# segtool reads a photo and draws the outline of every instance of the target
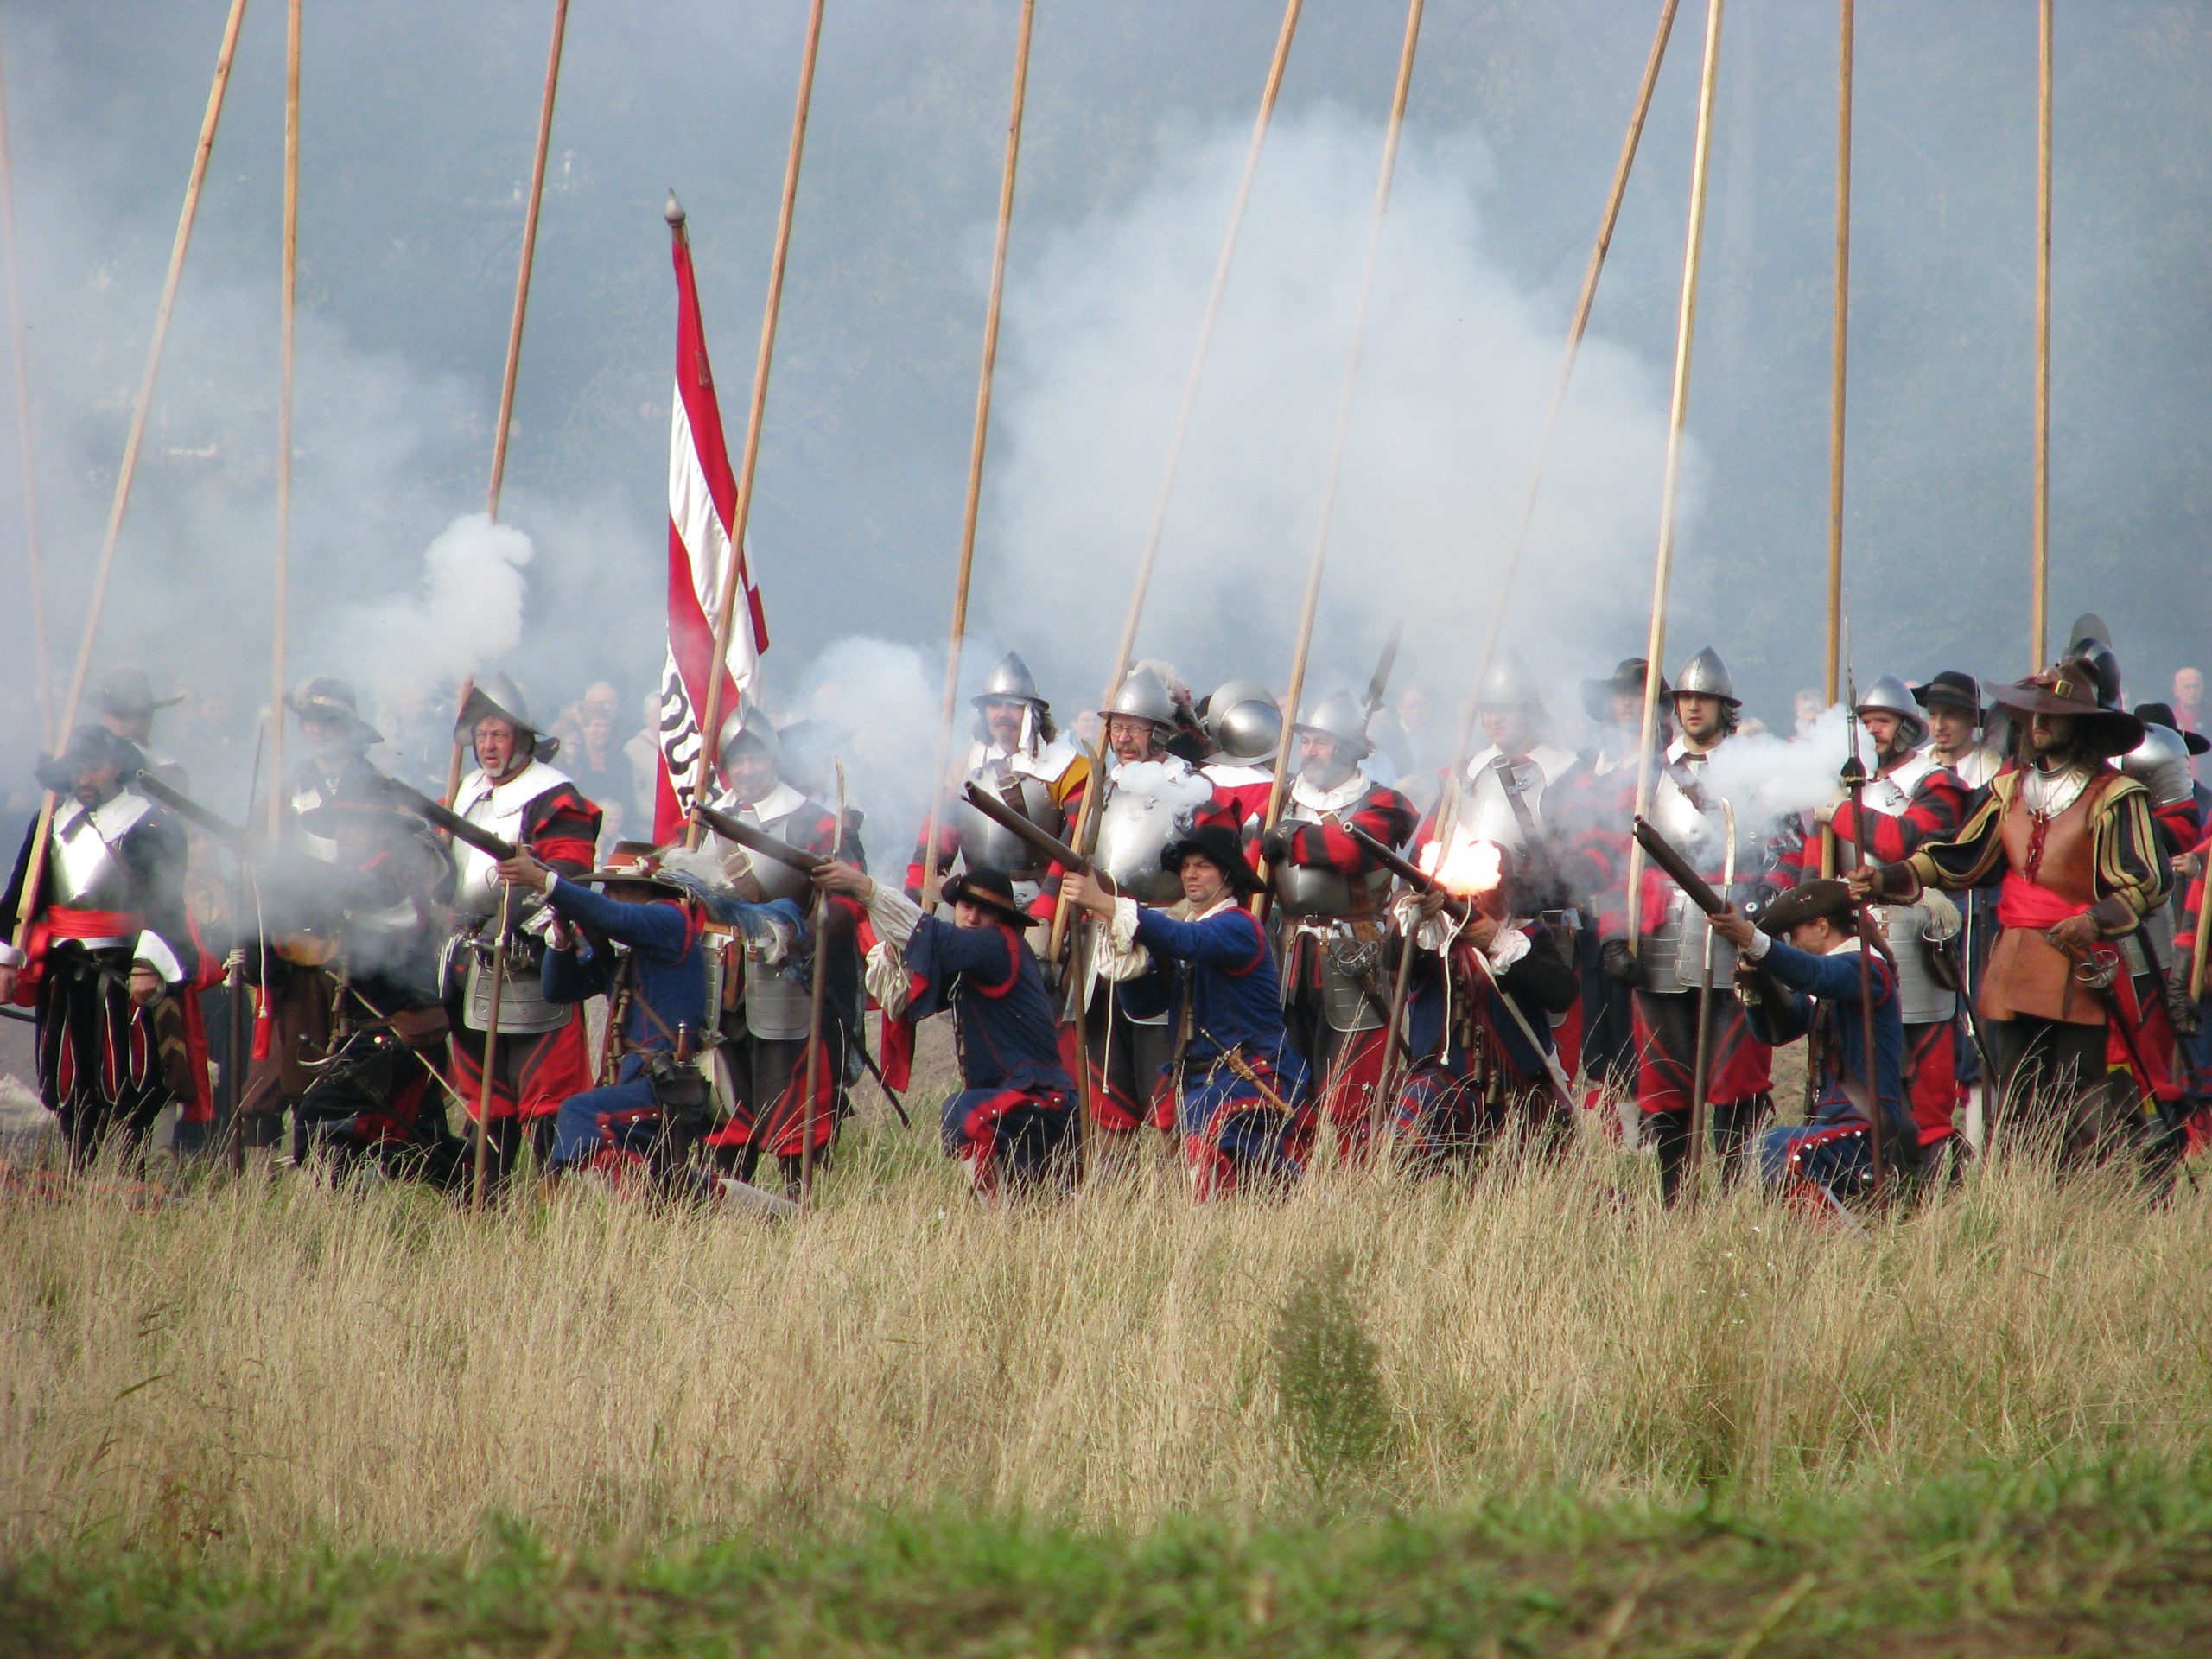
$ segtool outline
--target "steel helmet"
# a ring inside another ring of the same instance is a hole
[[[717,737],[715,753],[716,766],[722,764],[741,741],[750,741],[764,751],[780,770],[783,758],[782,744],[774,725],[760,705],[750,697],[741,693],[736,707],[723,719]]]
[[[1497,652],[1478,690],[1478,709],[1519,709],[1535,712],[1543,709],[1543,696],[1533,672],[1519,652],[1509,646]]]
[[[1308,710],[1306,716],[1294,726],[1298,734],[1325,736],[1348,747],[1355,756],[1363,756],[1372,748],[1365,735],[1366,715],[1350,691],[1341,690],[1332,693]]]
[[[1741,707],[1741,701],[1733,692],[1732,679],[1726,664],[1714,649],[1707,645],[1686,661],[1673,687],[1673,696],[1703,695],[1714,696],[1732,709]]]
[[[977,695],[970,701],[976,707],[990,701],[1020,701],[1033,703],[1042,711],[1047,704],[1039,691],[1033,677],[1022,657],[1010,650],[993,668]]]
[[[2149,791],[2155,806],[2164,808],[2190,801],[2194,793],[2189,747],[2181,732],[2162,724],[2145,722],[2144,741],[2119,758],[2120,771],[2142,782]]]
[[[1128,674],[1100,713],[1104,719],[1116,715],[1145,719],[1171,734],[1177,728],[1175,704],[1165,681],[1151,668],[1138,668]]]
[[[1899,717],[1901,732],[1904,734],[1904,747],[1916,747],[1927,740],[1929,729],[1922,707],[1901,677],[1885,674],[1876,680],[1859,698],[1854,711],[1862,717],[1872,712],[1886,712]]]
[[[1223,759],[1249,765],[1274,757],[1280,748],[1283,722],[1280,703],[1271,692],[1256,682],[1232,679],[1215,690],[1207,699],[1202,724],[1205,735]]]

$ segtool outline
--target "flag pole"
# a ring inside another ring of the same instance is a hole
[[[1302,8],[1302,0],[1287,0],[1223,241],[1171,435],[1166,466],[1158,490],[1122,630],[1100,704],[1109,702],[1128,670],[1146,602],[1173,490],[1231,266]],[[1089,851],[1103,791],[1102,771],[1094,766],[1091,786],[1086,787],[1077,828],[1076,847]],[[1069,919],[1067,908],[1056,895],[1046,961],[1059,961]]]
[[[1649,629],[1648,637],[1635,804],[1637,817],[1648,816],[1653,784],[1653,754],[1666,634],[1668,594],[1675,547],[1676,498],[1688,397],[1702,232],[1706,204],[1724,0],[1708,0],[1706,38],[1701,67],[1684,262]],[[1643,864],[1642,845],[1631,840],[1627,882],[1626,938],[1632,950],[1637,943],[1640,906],[1636,902]]]
[[[931,804],[925,833],[921,904],[925,911],[934,906],[937,893],[938,833],[944,805],[944,787],[955,720],[989,419],[1011,219],[1014,199],[1035,0],[1022,0],[977,393],[941,711],[930,797]]]
[[[12,347],[25,518],[28,575],[42,739],[50,745],[55,743],[54,691],[31,423],[32,415],[27,356],[27,335],[22,315],[10,155],[8,141],[3,67],[0,67],[0,265],[3,264]]]
[[[2048,635],[2048,562],[2052,221],[2053,0],[2039,0],[2038,54],[2035,423],[2031,563],[2031,656],[2029,671],[2037,672],[2044,666]]]
[[[729,532],[732,550],[715,614],[698,763],[693,787],[694,801],[706,801],[715,760],[727,659],[738,601],[747,588],[742,579],[750,509],[810,105],[825,0],[811,1],[793,115],[770,273]],[[671,198],[671,226],[678,239],[687,237],[683,214]],[[689,819],[685,832],[687,845],[696,846],[701,832],[696,819]]]
[[[499,512],[543,189],[563,48],[569,0],[555,0],[554,16],[537,131],[514,299],[512,308],[486,499],[486,517],[496,522]],[[458,728],[459,716],[473,692],[473,674],[461,679],[455,707],[456,726],[443,798],[448,805],[455,804],[467,742]]]
[[[301,40],[302,0],[289,0],[279,352],[279,397],[277,416],[276,536],[273,590],[273,664],[270,728],[272,787],[269,804],[271,840],[279,833],[285,801],[283,744],[287,669],[289,571],[291,520],[298,207]]]
[[[1840,640],[1843,589],[1843,553],[1853,108],[1855,0],[1840,0],[1839,91],[1834,244],[1834,341],[1832,359],[1827,576],[1824,697],[1829,706],[1837,702],[1841,682]]]
[[[145,431],[149,410],[200,199],[226,93],[246,0],[232,0],[149,342],[98,558],[83,631],[55,734],[62,741],[76,718]],[[13,930],[12,944],[21,949],[43,874],[55,797],[50,790],[43,796]]]
[[[1384,149],[1371,212],[1370,226],[1351,340],[1343,372],[1313,552],[1306,583],[1262,831],[1271,830],[1278,820],[1287,785],[1290,751],[1305,681],[1365,335],[1378,267],[1382,241],[1426,0],[1409,0]]]
[[[1454,776],[1470,756],[1478,708],[1476,697],[1493,660],[1509,595],[1516,579],[1573,370],[1587,327],[1681,0],[1662,0],[1661,14],[1648,55],[1560,363],[1538,431],[1535,459],[1492,603],[1478,663],[1476,686],[1462,709],[1452,771]]]

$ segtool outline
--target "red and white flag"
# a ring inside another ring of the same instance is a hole
[[[760,656],[768,645],[763,608],[742,552],[731,540],[736,493],[705,344],[688,239],[680,232],[672,238],[678,310],[671,455],[668,559],[668,649],[660,693],[660,761],[656,792],[655,840],[664,844],[679,836],[689,812],[700,760],[702,720],[713,671],[724,677],[718,707],[726,716],[753,677]],[[743,584],[721,665],[714,664],[713,622],[728,582]]]

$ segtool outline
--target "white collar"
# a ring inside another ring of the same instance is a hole
[[[1707,762],[1726,740],[1726,735],[1708,747],[1700,750],[1694,747],[1687,737],[1678,735],[1669,744],[1666,751],[1666,760],[1670,764],[1683,760]]]
[[[567,774],[534,757],[518,772],[495,785],[480,767],[473,772],[457,793],[463,804],[459,809],[463,817],[487,804],[500,812],[513,810],[559,785],[572,782]]]
[[[1533,762],[1540,768],[1547,785],[1555,781],[1578,760],[1575,753],[1548,741],[1541,741],[1531,746],[1523,756],[1514,757],[1516,762],[1523,760]],[[1491,743],[1468,762],[1466,775],[1470,782],[1478,780],[1484,772],[1497,764],[1504,757],[1499,746]]]
[[[759,802],[747,805],[741,805],[726,794],[721,809],[740,817],[749,817],[755,823],[764,826],[788,817],[804,803],[805,797],[790,784],[779,779],[776,785]]]
[[[1294,804],[1310,811],[1323,813],[1338,811],[1365,798],[1375,786],[1363,769],[1356,767],[1351,776],[1343,783],[1326,791],[1319,790],[1309,784],[1302,773],[1294,782],[1290,793]]]

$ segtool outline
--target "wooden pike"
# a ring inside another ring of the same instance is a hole
[[[812,916],[813,945],[810,986],[810,1027],[804,1071],[804,1097],[802,1126],[800,1205],[804,1210],[810,1202],[815,1156],[814,1143],[818,1093],[823,1057],[822,1050],[827,991],[826,975],[829,953],[828,925],[831,909],[829,890],[817,887]],[[836,779],[836,829],[831,857],[842,856],[846,817],[845,772],[841,762],[833,762]]]
[[[496,522],[500,505],[543,190],[559,78],[563,60],[569,0],[556,0],[537,126],[514,300],[512,303],[486,499],[486,517]],[[458,719],[474,689],[473,675],[461,680],[455,706],[456,732],[450,756],[443,802],[455,804],[467,742],[458,728]]]
[[[1379,262],[1379,257],[1424,9],[1424,0],[1409,2],[1350,344],[1343,372],[1316,532],[1283,708],[1281,730],[1262,827],[1263,835],[1278,822],[1287,783],[1290,753],[1307,666],[1363,345]]]
[[[498,1053],[499,1028],[508,956],[508,930],[512,888],[503,884],[490,975],[488,1008],[475,1116],[470,1208],[480,1212],[486,1198],[489,1128]]]
[[[977,394],[941,710],[931,781],[930,812],[925,827],[921,902],[925,912],[934,906],[938,893],[938,842],[957,706],[988,427],[1012,212],[1014,204],[1036,0],[1022,0]]]
[[[0,269],[3,269],[12,348],[25,520],[28,582],[42,739],[50,747],[56,742],[50,649],[32,431],[32,414],[27,353],[27,335],[22,313],[10,157],[5,105],[4,67],[0,67]]]
[[[277,418],[276,541],[273,588],[273,660],[270,717],[272,788],[269,803],[269,831],[273,841],[281,828],[285,804],[283,753],[284,715],[287,679],[289,566],[291,513],[298,207],[301,42],[302,0],[289,0],[284,154],[283,213],[279,353],[279,396]]]
[[[1709,0],[1695,133],[1686,246],[1655,571],[1635,800],[1636,817],[1648,817],[1651,797],[1658,690],[1663,671],[1668,597],[1675,543],[1676,498],[1689,389],[1702,232],[1709,175],[1709,162],[1724,0]],[[1640,889],[1643,860],[1642,845],[1631,842],[1626,891],[1632,895]],[[1626,938],[1632,950],[1638,942],[1638,905],[1627,905]]]
[[[1134,591],[1104,694],[1109,699],[1128,668],[1192,417],[1241,232],[1302,8],[1302,0],[1287,1],[1261,103],[1237,185],[1170,437],[1168,453],[1141,555]]]
[[[1681,0],[1662,0],[1661,13],[1646,61],[1560,363],[1539,429],[1534,462],[1497,586],[1477,664],[1476,684],[1478,688],[1491,666],[1508,601],[1523,558],[1527,537],[1548,468],[1556,430],[1617,225]],[[1473,694],[1463,707],[1452,770],[1455,776],[1473,752],[1472,737],[1478,709]]]
[[[1843,601],[1843,556],[1853,106],[1855,0],[1840,0],[1840,53],[1834,249],[1834,341],[1832,356],[1827,574],[1824,695],[1829,706],[1837,702],[1840,683],[1840,630]]]
[[[826,0],[812,0],[804,46],[760,333],[748,406],[746,435],[737,475],[729,533],[732,555],[715,611],[707,696],[701,727],[700,758],[694,781],[693,800],[708,800],[720,721],[727,654],[744,584],[741,580],[770,376],[778,328]],[[683,217],[671,194],[670,221],[674,235],[686,236]],[[701,831],[696,819],[686,824],[686,846],[696,846]]]
[[[2054,0],[2039,0],[2038,56],[2035,426],[2031,558],[2031,653],[2028,671],[2037,672],[2044,667],[2048,632],[2048,568],[2052,215],[2052,154]]]
[[[54,724],[56,739],[62,741],[75,722],[145,431],[149,410],[200,199],[226,92],[246,0],[232,0],[176,231],[94,574],[85,625],[60,719]],[[43,874],[56,796],[48,791],[41,802],[11,941],[21,949]]]

